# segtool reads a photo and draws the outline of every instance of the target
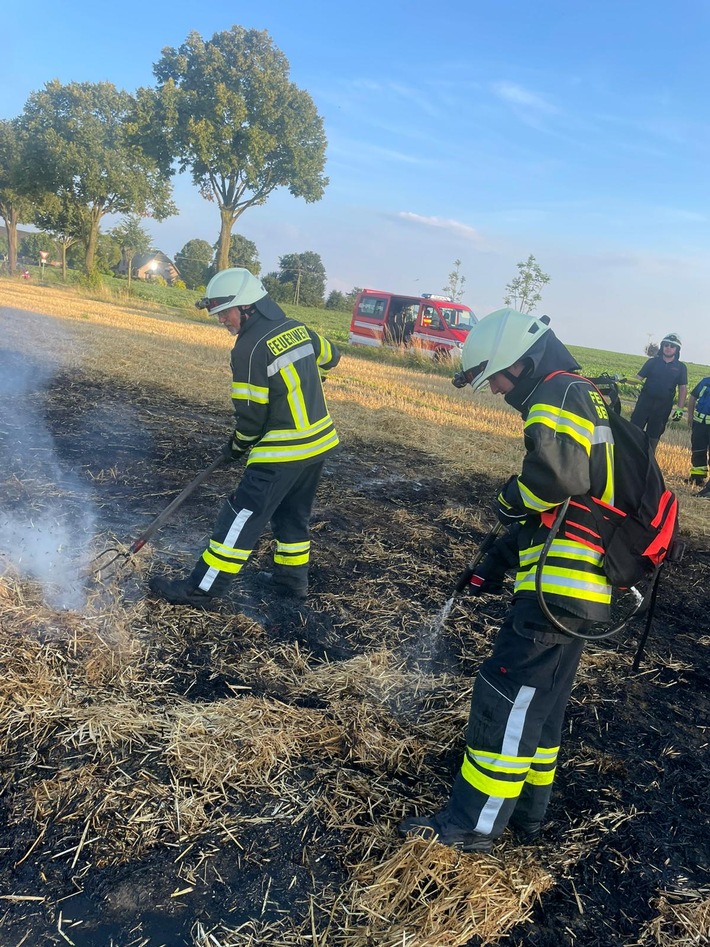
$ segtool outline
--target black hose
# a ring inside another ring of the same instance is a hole
[[[657,571],[653,585],[648,613],[644,631],[641,637],[633,663],[631,671],[634,673],[638,671],[645,647],[651,628],[656,606],[656,602],[660,577],[660,566]]]
[[[603,632],[593,634],[574,631],[566,627],[551,611],[545,601],[542,586],[542,577],[544,566],[553,542],[558,532],[569,505],[571,497],[567,499],[560,507],[545,542],[536,567],[535,586],[538,603],[544,615],[553,626],[563,633],[573,638],[591,641],[604,640],[621,631],[633,617],[637,615],[648,602],[649,596],[655,606],[655,594],[658,584],[660,565],[656,569],[651,578],[650,591],[640,599],[619,624]]]

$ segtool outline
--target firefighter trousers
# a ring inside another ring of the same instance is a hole
[[[481,666],[473,690],[463,763],[455,781],[449,806],[457,821],[468,829],[493,838],[500,836],[511,818],[517,824],[523,826],[542,822],[551,794],[565,712],[584,642],[555,631],[534,600],[517,599],[500,629],[491,656]],[[575,632],[585,623],[581,619],[566,614],[559,619]]]
[[[710,423],[701,423],[693,420],[691,430],[691,465],[690,476],[692,481],[703,485],[708,475],[708,463],[710,455]]]
[[[320,458],[307,464],[299,463],[251,464],[247,467],[236,490],[223,502],[208,546],[195,566],[188,580],[190,584],[213,596],[220,596],[245,565],[264,530],[270,522],[274,539],[273,572],[275,581],[300,594],[307,592],[310,550],[309,525],[313,502],[325,460]]]
[[[642,389],[629,420],[637,427],[645,431],[651,440],[657,442],[665,431],[673,404],[673,395],[670,399],[658,399],[644,394]]]

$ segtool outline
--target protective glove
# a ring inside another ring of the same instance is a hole
[[[238,441],[233,433],[223,447],[223,458],[226,463],[233,463],[239,460],[246,452],[249,449]]]
[[[464,589],[466,594],[473,597],[477,597],[484,594],[493,595],[500,595],[504,592],[502,581],[498,579],[489,579],[477,574],[471,574]]]
[[[507,494],[512,492],[511,488],[517,481],[517,476],[513,475],[506,483],[499,493],[496,502],[496,512],[499,520],[504,526],[508,527],[516,523],[521,523],[525,521],[529,515],[529,511],[513,506],[511,502],[507,499]]]
[[[676,408],[672,413],[671,422],[677,422],[683,419],[684,414],[684,410],[680,408]]]

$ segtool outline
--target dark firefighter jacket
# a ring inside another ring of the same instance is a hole
[[[325,401],[322,384],[329,370],[339,362],[340,354],[336,347],[301,323],[290,318],[267,296],[255,304],[256,310],[248,319],[238,335],[231,355],[233,404],[236,418],[234,443],[250,450],[248,464],[294,462],[306,463],[321,457],[338,444],[338,437]]]
[[[551,331],[536,344],[531,374],[521,380],[505,398],[523,415],[526,452],[520,474],[506,485],[503,498],[516,512],[529,514],[518,531],[519,564],[515,582],[515,597],[536,598],[535,578],[539,559],[559,505],[571,496],[570,505],[561,528],[553,541],[542,572],[542,590],[547,603],[589,620],[608,621],[611,589],[603,570],[603,549],[589,506],[590,495],[610,504],[614,502],[614,447],[605,402],[597,390],[583,377],[569,373],[579,366]]]

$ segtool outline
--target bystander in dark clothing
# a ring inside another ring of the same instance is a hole
[[[687,367],[680,359],[681,339],[674,333],[670,333],[662,340],[658,353],[654,357],[647,360],[638,373],[637,378],[644,383],[630,419],[633,424],[647,433],[654,450],[664,432],[673,408],[676,390],[678,390],[678,407],[675,413],[678,419],[682,418],[687,392]]]

